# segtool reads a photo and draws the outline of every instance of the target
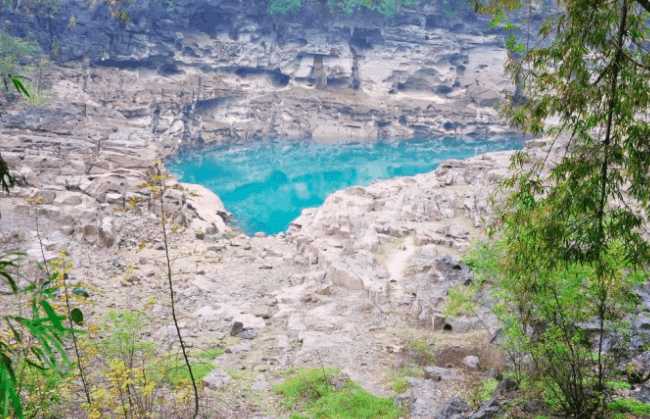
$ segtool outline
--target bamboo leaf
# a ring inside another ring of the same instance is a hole
[[[74,308],[70,313],[71,319],[75,324],[82,325],[84,320],[84,319],[82,311],[78,308]]]

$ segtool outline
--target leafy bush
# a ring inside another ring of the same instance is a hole
[[[401,411],[392,400],[372,395],[350,380],[342,377],[337,370],[329,368],[325,369],[302,369],[295,372],[284,382],[274,387],[275,392],[283,396],[285,406],[295,412],[292,417],[345,418],[368,418],[397,418],[401,416]],[[335,381],[340,381],[336,386]]]
[[[394,377],[391,383],[391,388],[395,393],[400,394],[401,394],[407,391],[409,387],[409,384],[408,377],[404,376],[398,376]]]
[[[83,342],[83,348],[87,363],[93,365],[91,377],[93,384],[93,403],[89,412],[91,419],[113,414],[128,417],[177,416],[188,409],[191,402],[189,388],[190,381],[189,374],[183,359],[176,355],[161,353],[155,342],[145,336],[145,332],[151,320],[141,311],[133,310],[115,310],[107,313],[102,323],[97,327],[91,328],[90,337]],[[215,369],[212,360],[223,353],[223,349],[217,348],[198,353],[192,365],[195,370],[195,376],[201,379]]]

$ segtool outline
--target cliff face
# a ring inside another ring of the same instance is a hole
[[[266,1],[138,1],[117,10],[101,2],[94,7],[81,0],[62,0],[58,9],[25,13],[26,5],[17,4],[14,12],[4,10],[3,20],[15,34],[33,37],[60,63],[78,68],[80,76],[85,74],[84,91],[124,89],[114,106],[126,107],[129,118],[146,118],[151,130],[166,138],[182,137],[186,144],[241,141],[265,138],[310,138],[333,141],[457,134],[464,135],[494,135],[505,130],[494,109],[510,85],[502,70],[506,55],[500,35],[489,31],[486,19],[477,17],[462,0],[450,5],[444,0],[388,18],[367,12],[351,16],[333,15],[322,2],[311,2],[299,14],[280,18],[268,15]],[[107,69],[119,85],[107,86],[101,75]]]

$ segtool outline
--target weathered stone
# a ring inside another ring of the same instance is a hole
[[[203,378],[204,384],[209,388],[215,390],[223,387],[227,385],[232,381],[230,376],[226,373],[220,370],[216,369]]]
[[[464,357],[462,361],[464,366],[465,366],[470,369],[478,369],[480,368],[480,364],[479,357],[474,355],[469,355],[465,357]]]

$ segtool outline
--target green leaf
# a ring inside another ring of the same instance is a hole
[[[11,76],[11,80],[16,90],[21,94],[29,98],[30,96],[29,92],[25,87],[21,80],[21,76]]]
[[[65,328],[62,322],[63,317],[57,314],[48,301],[44,300],[40,302],[47,315],[48,318],[54,327],[62,332]]]
[[[4,353],[0,353],[0,414],[4,417],[10,417],[10,406],[13,410],[14,416],[18,418],[24,418],[21,400],[16,390],[16,377],[13,369],[11,357]]]
[[[84,319],[82,311],[78,308],[74,308],[70,313],[71,319],[75,324],[82,325],[84,320]]]

